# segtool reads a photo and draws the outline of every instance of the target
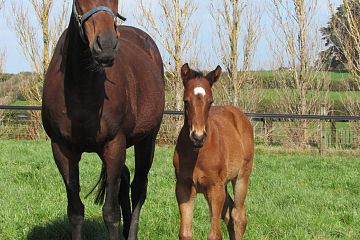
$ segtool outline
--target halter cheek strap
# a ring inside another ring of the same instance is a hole
[[[98,12],[103,11],[111,15],[114,19],[114,23],[116,23],[116,19],[119,18],[124,21],[127,19],[119,14],[118,13],[116,17],[115,15],[111,9],[105,6],[101,6],[95,7],[90,10],[84,14],[82,15],[79,14],[76,7],[75,3],[74,1],[73,7],[73,11],[74,15],[79,27],[80,35],[81,38],[84,43],[87,43],[87,39],[86,39],[84,30],[83,25],[91,16]]]

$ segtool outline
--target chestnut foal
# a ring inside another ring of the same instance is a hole
[[[219,78],[221,74],[220,65],[206,76],[189,68],[188,64],[184,64],[181,70],[181,74],[184,86],[185,120],[177,141],[173,160],[176,176],[176,195],[180,211],[181,219],[179,234],[179,239],[192,239],[192,224],[194,200],[197,192],[203,193],[209,205],[211,217],[211,228],[207,239],[222,239],[220,228],[220,218],[222,217],[226,223],[230,239],[242,239],[246,228],[246,219],[245,200],[248,189],[248,183],[253,164],[254,148],[253,130],[249,119],[237,108],[229,106],[218,106],[210,107],[213,101],[211,87]],[[227,191],[227,184],[230,180],[233,186],[234,194],[234,202]]]

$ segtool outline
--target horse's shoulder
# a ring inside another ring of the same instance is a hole
[[[211,108],[209,118],[213,121],[215,126],[222,127],[226,127],[228,128],[232,126],[236,128],[237,129],[242,128],[246,128],[251,127],[251,123],[250,121],[243,111],[242,112],[239,108],[232,106],[215,106]]]
[[[142,30],[138,28],[130,26],[121,26],[117,28],[120,33],[121,39],[121,40],[126,42],[126,44],[130,44],[135,47],[138,47],[146,52],[157,63],[162,65],[162,62],[159,50],[155,42],[152,38],[150,38],[152,37]]]

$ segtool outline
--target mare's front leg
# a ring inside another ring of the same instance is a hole
[[[106,180],[105,193],[106,193],[104,206],[103,207],[103,218],[108,231],[110,240],[119,240],[119,224],[121,215],[120,211],[119,196],[119,192],[121,180],[121,171],[123,166],[125,162],[126,146],[126,141],[125,136],[119,135],[112,140],[104,145],[102,152],[99,154],[102,160],[105,167],[106,176]]]
[[[123,234],[126,240],[127,239],[128,239],[131,221],[131,212],[130,191],[130,172],[126,165],[124,164],[121,175],[121,181],[119,193],[119,201],[120,203],[123,220]]]
[[[221,222],[221,218],[225,201],[226,195],[225,191],[224,184],[220,183],[221,184],[214,185],[207,188],[205,195],[206,199],[207,199],[210,210],[211,219],[211,223],[210,232],[208,236],[208,240],[221,240],[222,238],[220,226]]]
[[[176,183],[176,196],[179,208],[180,214],[180,218],[179,239],[182,240],[192,240],[193,237],[192,232],[192,227],[193,213],[194,203],[196,196],[196,190],[192,183],[185,183],[178,180]]]
[[[73,240],[81,240],[82,232],[82,226],[84,218],[84,206],[80,198],[79,194],[80,190],[79,177],[79,169],[78,164],[82,154],[73,150],[65,144],[61,144],[53,141],[51,144],[54,158],[58,168],[63,178],[66,187],[68,203],[67,209],[67,213],[68,217],[71,227],[71,234]]]
[[[137,239],[139,221],[140,213],[141,208],[145,201],[147,193],[148,175],[150,169],[153,161],[154,155],[156,134],[157,132],[156,130],[154,134],[147,137],[141,141],[134,145],[135,155],[135,172],[133,181],[131,185],[132,212],[130,230],[128,239],[133,240]]]

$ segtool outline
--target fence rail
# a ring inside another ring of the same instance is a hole
[[[306,146],[318,148],[322,152],[327,148],[360,148],[360,116],[319,115],[302,115],[286,114],[264,113],[245,113],[253,122],[255,135],[255,139],[258,144],[263,144],[289,146]],[[0,106],[0,139],[23,139],[44,137],[45,135],[41,127],[39,120],[41,106]],[[183,111],[178,111],[166,110],[164,113],[164,119],[160,131],[158,141],[159,143],[174,144],[183,121]]]
[[[264,113],[244,113],[254,121],[261,122],[265,119],[269,119],[273,121],[279,121],[310,120],[319,120],[328,121],[343,122],[347,122],[360,121],[360,116],[335,115],[306,115],[286,114]],[[41,110],[41,106],[10,106],[0,105],[0,110],[15,110],[32,111],[36,111]],[[184,112],[180,111],[170,110],[165,110],[163,115],[171,115],[182,116]]]

